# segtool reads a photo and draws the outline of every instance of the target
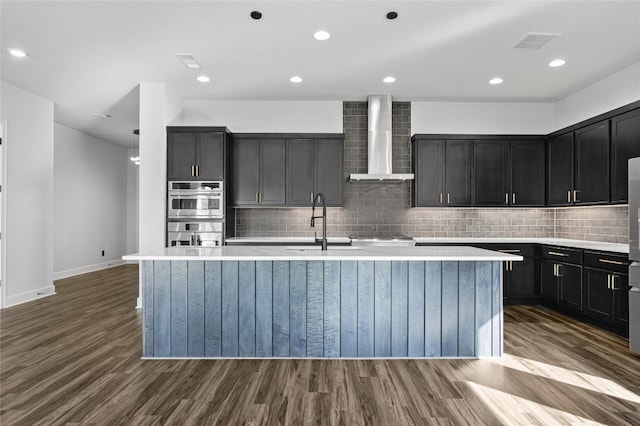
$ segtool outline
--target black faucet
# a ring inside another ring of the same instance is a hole
[[[315,227],[315,219],[322,218],[323,222],[323,234],[321,242],[322,244],[322,250],[325,251],[327,250],[326,220],[326,208],[325,199],[323,193],[317,193],[313,198],[312,208],[311,227]],[[317,202],[321,202],[323,210],[322,211],[322,216],[315,216],[315,208]],[[315,242],[318,242],[317,238]]]

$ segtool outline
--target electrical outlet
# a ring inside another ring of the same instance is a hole
[[[101,254],[104,258],[105,254],[105,252],[106,251],[102,250]]]

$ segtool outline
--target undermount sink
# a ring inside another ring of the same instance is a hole
[[[312,246],[287,246],[285,250],[304,251],[319,251],[322,247],[318,245]],[[335,245],[337,246],[329,246],[326,248],[330,251],[345,250],[359,250],[362,248],[359,246]]]

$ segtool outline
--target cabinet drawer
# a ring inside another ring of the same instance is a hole
[[[582,250],[578,249],[572,249],[563,247],[551,246],[542,246],[541,251],[541,257],[565,263],[582,264]]]
[[[627,274],[628,272],[628,267],[629,263],[628,256],[624,255],[607,252],[584,251],[584,266]]]

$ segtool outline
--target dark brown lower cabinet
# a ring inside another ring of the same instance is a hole
[[[542,300],[551,304],[563,307],[575,312],[582,312],[582,267],[578,265],[569,264],[557,262],[549,259],[543,259],[541,262],[541,296]]]
[[[584,268],[583,274],[585,287],[584,302],[584,314],[592,318],[618,327],[628,327],[629,316],[628,299],[629,286],[628,283],[628,275],[599,269],[589,268]]]

